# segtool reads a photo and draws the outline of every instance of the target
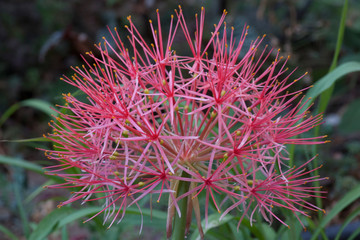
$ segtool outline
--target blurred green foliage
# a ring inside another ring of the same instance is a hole
[[[126,16],[130,15],[146,39],[152,39],[147,25],[148,19],[155,17],[155,9],[159,8],[165,26],[177,5],[174,1],[138,0],[131,1],[115,0],[98,1],[94,0],[85,1],[77,0],[34,0],[0,1],[0,118],[1,125],[0,140],[14,140],[40,137],[47,131],[48,111],[43,109],[45,105],[62,104],[61,93],[74,92],[73,88],[58,80],[63,74],[71,75],[70,67],[81,63],[80,54],[94,49],[93,43],[99,42],[102,36],[108,36],[106,27],[123,26],[126,22]],[[273,48],[280,48],[284,56],[290,55],[289,68],[300,67],[296,74],[301,74],[306,71],[310,73],[302,82],[297,85],[299,89],[312,84],[326,74],[331,64],[337,39],[337,33],[343,0],[273,0],[241,1],[219,0],[198,1],[184,0],[181,5],[190,18],[203,4],[206,8],[209,28],[225,7],[228,11],[227,23],[235,27],[240,35],[245,22],[252,27],[248,38],[254,38],[265,33],[268,35],[267,41]],[[35,230],[38,222],[50,213],[44,210],[44,205],[50,201],[50,210],[53,210],[59,198],[67,198],[68,192],[57,193],[48,191],[39,191],[38,187],[48,180],[32,172],[40,172],[40,165],[48,164],[42,153],[33,147],[46,148],[52,147],[45,142],[19,143],[1,141],[0,149],[1,157],[0,174],[0,183],[2,187],[0,193],[0,239],[3,232],[8,238],[17,239],[10,233],[15,231],[18,238]],[[320,175],[329,176],[330,180],[321,184],[329,191],[328,198],[324,202],[325,209],[330,209],[344,194],[344,190],[349,191],[360,183],[360,101],[359,75],[349,74],[337,82],[325,116],[330,116],[320,131],[331,136],[332,143],[320,148],[320,160],[325,164]],[[350,0],[348,13],[346,17],[344,38],[338,62],[360,61],[360,1]],[[93,239],[107,235],[109,239],[114,239],[122,233],[129,239],[137,239],[137,234],[129,233],[139,218],[130,218],[128,225],[120,224],[117,228],[107,231],[100,218],[89,223],[84,235],[89,237],[89,230],[98,233]],[[255,230],[240,228],[240,233],[235,232],[236,227],[230,222],[220,226],[223,231],[228,231],[240,237],[246,238],[260,232],[271,234],[266,227]],[[360,204],[356,203],[345,209],[342,215],[336,215],[333,220],[334,224],[344,222],[348,213]],[[149,235],[149,239],[158,239],[156,230]],[[306,155],[302,148],[296,156],[300,159]],[[71,232],[64,226],[62,232],[71,236]],[[24,202],[27,195],[34,199],[30,202]],[[127,32],[123,29],[119,31],[125,36]],[[147,224],[148,228],[157,224]],[[277,230],[285,231],[281,227]]]

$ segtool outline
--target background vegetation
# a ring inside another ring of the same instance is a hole
[[[124,1],[120,0],[70,0],[66,1],[55,0],[9,1],[0,1],[0,164],[0,239],[41,239],[50,234],[49,239],[101,239],[106,235],[109,239],[138,239],[138,212],[130,212],[131,217],[106,232],[101,217],[92,222],[80,224],[89,215],[99,209],[93,205],[75,212],[70,207],[56,210],[57,203],[70,195],[67,191],[43,190],[43,186],[60,180],[43,176],[42,166],[51,165],[37,148],[50,148],[49,143],[43,141],[42,135],[49,131],[48,122],[53,111],[49,107],[62,102],[61,93],[74,92],[70,87],[59,80],[62,74],[70,75],[70,66],[81,64],[80,54],[94,49],[93,44],[108,36],[107,27],[122,26],[126,23],[126,16],[130,15],[145,37],[151,39],[147,20],[154,17],[156,8],[160,10],[164,26],[176,7],[175,1],[139,0]],[[328,213],[326,217],[314,215],[314,219],[306,222],[310,232],[301,236],[306,239],[320,227],[333,226],[325,231],[327,235],[336,235],[342,225],[346,231],[341,235],[344,239],[360,228],[359,216],[360,206],[358,199],[360,192],[360,78],[358,73],[352,73],[360,70],[360,1],[349,0],[347,12],[342,11],[345,1],[341,0],[248,0],[244,1],[214,0],[203,1],[185,0],[181,3],[190,25],[194,15],[203,5],[206,9],[209,29],[225,8],[228,12],[227,23],[234,26],[240,35],[244,23],[251,25],[249,39],[267,34],[267,43],[274,48],[280,48],[284,56],[291,55],[289,68],[299,67],[298,74],[310,72],[296,87],[301,88],[321,81],[310,94],[323,93],[322,105],[315,101],[314,112],[326,106],[325,121],[319,132],[328,135],[332,142],[318,148],[319,162],[324,164],[320,174],[329,177],[328,181],[320,182],[328,192],[326,199],[321,203]],[[274,230],[263,224],[237,233],[229,218],[221,224],[214,221],[212,226],[244,237],[248,235],[258,239],[267,236],[285,236],[281,227],[274,226]],[[146,234],[141,235],[141,239],[163,239],[164,223],[166,216],[163,212],[154,212],[150,223],[150,212],[144,211]],[[309,148],[295,149],[294,162],[300,162],[311,157],[315,149]],[[331,97],[328,104],[323,90],[337,80],[332,95],[331,90],[326,93]],[[344,34],[338,38],[339,28]],[[334,59],[337,48],[339,55]],[[213,236],[209,229],[209,239]],[[328,74],[330,66],[333,73]],[[126,31],[122,30],[125,37]]]

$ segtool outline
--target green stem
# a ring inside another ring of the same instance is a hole
[[[340,25],[339,27],[337,41],[334,55],[331,66],[330,67],[329,72],[333,71],[336,67],[343,40],[345,28],[345,23],[347,14],[348,6],[348,0],[344,0],[344,5],[342,11]],[[317,111],[318,113],[323,112],[325,112],[332,94],[334,88],[334,84],[332,86],[321,94]],[[314,132],[315,136],[319,136],[320,130],[320,126],[316,126],[314,130]],[[320,198],[316,198],[316,202],[318,207],[322,208],[322,202]],[[318,163],[316,157],[313,162],[313,167],[318,166]],[[314,175],[319,175],[318,170],[314,170]],[[318,187],[320,186],[319,182],[315,182],[315,186]],[[315,144],[313,148],[314,152],[316,152],[317,148]],[[320,211],[319,212],[319,217],[321,220],[322,215]],[[316,195],[320,195],[320,194],[316,192]]]
[[[291,144],[289,147],[289,167],[293,167],[294,166],[294,162],[295,148],[295,144]]]
[[[18,182],[14,182],[13,184],[14,192],[16,200],[17,205],[19,212],[25,237],[28,237],[30,233],[29,224],[28,217],[27,219],[27,214],[24,207],[23,202],[23,198],[20,187]]]
[[[186,197],[178,201],[178,205],[180,209],[181,214],[180,218],[178,214],[175,214],[174,221],[174,230],[172,235],[173,235],[172,239],[175,240],[184,240],[185,238],[186,218],[187,210],[188,204],[187,206],[188,201],[188,197]],[[176,196],[180,196],[189,191],[190,182],[186,181],[179,181],[179,183]],[[188,178],[191,176],[183,170],[181,177]]]
[[[335,51],[333,58],[332,63],[329,69],[329,72],[333,71],[336,68],[341,48],[343,40],[345,28],[345,23],[347,14],[348,6],[348,0],[345,0],[342,12],[340,23]],[[334,83],[330,88],[323,92],[320,96],[320,100],[318,108],[318,112],[323,112],[327,109],[328,103],[330,99],[334,88]]]

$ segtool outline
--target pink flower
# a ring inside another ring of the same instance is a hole
[[[244,27],[241,36],[237,40],[233,28],[229,28],[224,21],[226,10],[207,41],[204,37],[205,11],[202,7],[200,17],[196,16],[196,28],[194,36],[188,28],[181,7],[176,13],[176,19],[172,15],[168,36],[164,37],[158,12],[156,26],[150,21],[154,43],[146,43],[128,16],[128,40],[125,45],[116,30],[110,33],[116,44],[112,45],[106,40],[97,46],[101,57],[87,53],[93,62],[85,61],[85,66],[73,68],[75,73],[71,78],[64,77],[64,81],[78,88],[87,99],[78,98],[70,94],[64,94],[65,106],[60,106],[59,118],[51,123],[54,132],[48,136],[55,144],[55,149],[46,151],[46,155],[51,159],[57,160],[60,164],[49,167],[49,173],[63,177],[66,183],[50,186],[54,188],[67,188],[78,187],[71,197],[60,206],[79,200],[85,202],[104,199],[105,220],[111,219],[109,228],[116,219],[121,220],[126,212],[126,208],[134,204],[142,211],[137,201],[150,194],[158,194],[158,201],[166,195],[169,199],[168,230],[171,234],[172,217],[180,213],[178,202],[182,199],[189,198],[189,210],[194,209],[198,224],[201,220],[200,209],[204,209],[206,220],[209,214],[209,203],[213,203],[218,211],[224,216],[234,209],[240,209],[241,220],[248,216],[252,222],[254,213],[259,210],[265,220],[271,222],[274,218],[286,225],[274,211],[272,207],[287,208],[295,214],[309,215],[302,209],[320,210],[306,200],[322,190],[305,184],[320,180],[318,176],[310,176],[311,171],[302,170],[311,160],[296,169],[287,167],[288,158],[286,148],[287,144],[317,144],[324,143],[323,137],[296,137],[321,123],[321,116],[307,116],[303,98],[299,99],[301,92],[289,92],[289,88],[300,79],[291,80],[292,72],[286,68],[287,58],[280,57],[280,51],[259,50],[265,35],[251,42],[250,47],[244,45],[248,27]],[[192,56],[182,56],[183,49],[175,50],[174,43],[177,37],[186,39]],[[181,183],[188,183],[186,192],[180,195],[178,188]],[[200,205],[198,199],[200,194],[205,194],[205,205]],[[274,62],[268,64],[270,57]],[[71,174],[68,169],[75,169]]]

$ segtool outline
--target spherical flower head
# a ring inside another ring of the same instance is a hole
[[[201,14],[196,16],[195,34],[188,29],[181,7],[171,17],[168,35],[164,38],[158,11],[156,24],[150,21],[153,43],[146,42],[129,17],[127,41],[123,41],[116,30],[110,31],[113,45],[106,39],[95,47],[99,50],[96,54],[89,52],[83,66],[73,68],[75,73],[71,78],[63,77],[64,81],[76,87],[86,96],[86,100],[69,94],[63,94],[67,104],[61,107],[57,120],[50,123],[54,131],[48,136],[55,143],[55,148],[46,152],[48,158],[58,160],[59,164],[50,167],[49,174],[55,174],[64,178],[66,183],[52,186],[56,188],[77,186],[69,200],[62,202],[60,206],[79,200],[85,202],[103,199],[104,209],[94,216],[104,212],[110,226],[117,220],[122,221],[128,207],[135,204],[142,211],[138,201],[150,194],[158,194],[157,202],[165,195],[169,198],[167,229],[170,236],[174,216],[182,214],[178,202],[187,198],[189,214],[193,209],[201,232],[201,218],[208,219],[211,202],[223,217],[234,209],[240,209],[241,220],[247,216],[252,222],[255,211],[259,211],[265,220],[271,222],[274,218],[286,225],[276,213],[276,207],[290,209],[298,218],[298,214],[309,215],[305,210],[320,210],[307,200],[321,190],[307,184],[320,179],[304,169],[307,162],[297,169],[288,165],[288,154],[285,147],[289,144],[316,144],[323,143],[322,137],[304,138],[298,136],[322,122],[321,116],[307,116],[306,101],[301,95],[303,91],[289,92],[289,88],[303,77],[292,79],[292,72],[285,67],[288,59],[281,56],[280,51],[260,49],[265,36],[252,40],[249,46],[244,44],[249,27],[245,25],[240,36],[235,36],[233,27],[229,28],[224,20],[226,15],[226,10],[210,34],[204,32],[205,10],[201,8]],[[176,49],[176,39],[186,39],[191,55],[182,55],[183,49]],[[180,186],[186,187],[186,191],[179,191]],[[199,203],[200,194],[206,199]],[[75,169],[71,175],[67,169]]]

